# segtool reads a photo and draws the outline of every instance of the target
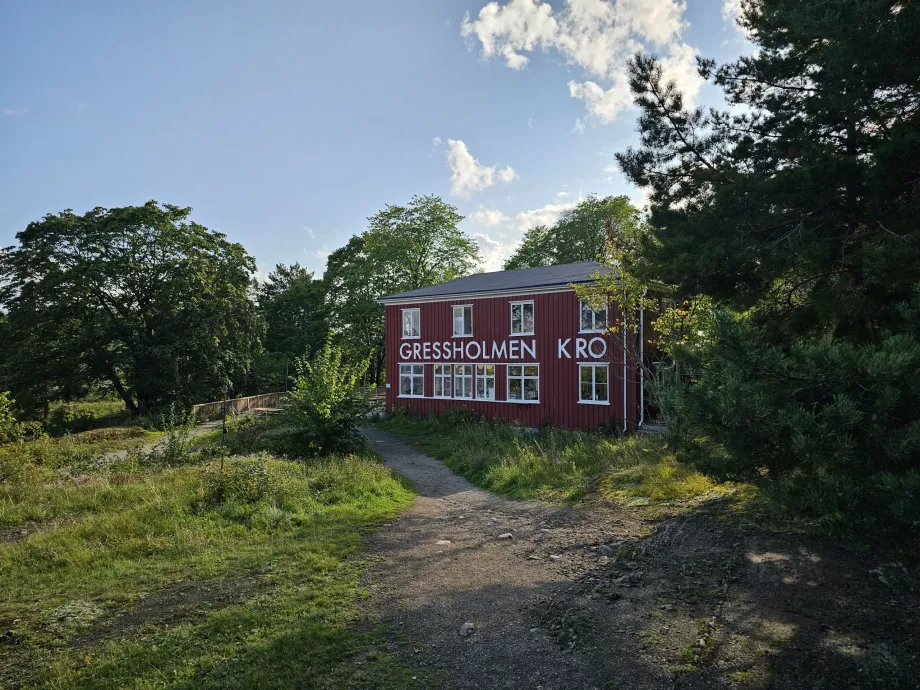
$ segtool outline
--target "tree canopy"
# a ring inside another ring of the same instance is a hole
[[[369,219],[368,229],[360,235],[353,236],[347,244],[330,255],[324,277],[333,331],[357,359],[373,358],[373,379],[378,381],[382,371],[384,351],[384,331],[383,308],[374,301],[379,296],[407,291],[451,280],[469,274],[479,262],[478,245],[458,227],[462,218],[456,208],[436,196],[415,196],[406,206],[389,205]]]
[[[629,180],[650,189],[653,237],[646,245],[646,274],[681,286],[687,294],[705,293],[741,309],[756,307],[764,322],[773,323],[776,335],[830,332],[847,337],[877,339],[898,319],[896,305],[909,298],[920,271],[920,228],[917,223],[920,173],[920,59],[908,59],[920,41],[920,10],[916,5],[867,2],[802,3],[785,0],[746,2],[741,24],[758,48],[756,53],[720,67],[710,60],[700,61],[700,72],[724,90],[734,112],[686,108],[680,91],[663,80],[660,63],[651,57],[638,55],[630,66],[630,83],[640,110],[640,147],[617,156]]]
[[[606,222],[610,222],[617,231],[627,232],[641,224],[640,213],[625,196],[610,196],[601,198],[591,195],[579,201],[573,208],[565,211],[552,227],[541,225],[530,229],[526,232],[520,245],[504,264],[506,270],[598,260],[603,258],[605,252]]]
[[[632,182],[651,190],[650,232],[643,237],[641,249],[619,267],[647,281],[656,278],[675,286],[680,300],[702,295],[717,307],[706,338],[676,353],[687,375],[675,380],[666,401],[672,405],[675,438],[685,438],[692,457],[720,474],[771,483],[807,511],[830,521],[843,517],[915,527],[920,516],[917,488],[920,484],[920,125],[920,6],[843,0],[830,3],[802,3],[789,0],[745,0],[741,24],[758,51],[721,67],[710,60],[699,61],[700,73],[724,90],[732,111],[686,107],[681,93],[663,78],[659,61],[640,54],[630,64],[630,85],[640,110],[640,146],[617,156],[623,171]],[[700,438],[720,445],[700,453]]]
[[[149,201],[144,205],[110,209],[96,208],[80,216],[68,210],[32,223],[17,235],[18,245],[5,249],[0,260],[0,302],[8,311],[5,374],[19,403],[36,408],[52,397],[70,397],[101,381],[109,383],[132,413],[144,413],[174,402],[188,404],[222,394],[227,382],[249,367],[253,353],[259,349],[263,326],[248,292],[255,262],[239,244],[228,242],[224,235],[187,220],[192,209]]]

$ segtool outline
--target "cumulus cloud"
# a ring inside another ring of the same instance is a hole
[[[510,166],[497,171],[496,166],[488,166],[484,165],[470,153],[465,143],[461,140],[448,139],[447,144],[447,160],[451,173],[451,194],[466,199],[474,192],[483,190],[494,185],[497,180],[507,184],[518,178],[516,171]]]
[[[483,267],[487,271],[492,271],[501,270],[504,261],[510,254],[512,250],[512,246],[495,239],[484,233],[477,233],[473,235],[478,244]]]
[[[470,214],[469,218],[478,225],[488,227],[492,227],[500,225],[510,220],[509,217],[499,210],[495,209],[486,209],[481,207]]]
[[[539,225],[551,225],[555,223],[564,211],[572,209],[576,205],[577,201],[563,203],[549,204],[539,208],[531,210],[522,211],[515,215],[513,224],[515,229],[522,232]]]
[[[463,20],[460,33],[472,44],[480,43],[482,57],[502,59],[509,68],[519,71],[529,63],[528,53],[555,51],[569,64],[581,67],[594,78],[581,81],[573,80],[568,83],[570,96],[583,101],[589,115],[602,122],[610,122],[632,102],[626,71],[627,60],[639,49],[665,53],[663,67],[666,78],[675,80],[690,104],[696,100],[702,82],[698,77],[690,74],[688,68],[696,54],[696,50],[679,39],[687,24],[685,18],[686,2],[681,0],[567,0],[558,12],[541,0],[509,0],[503,5],[496,1],[487,3],[473,20],[468,13]],[[582,123],[576,126],[576,131],[584,131]]]

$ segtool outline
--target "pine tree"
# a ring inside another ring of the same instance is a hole
[[[920,352],[915,304],[920,272],[920,18],[918,4],[846,0],[807,4],[788,0],[748,0],[740,23],[758,51],[724,66],[700,59],[699,73],[723,89],[732,110],[688,109],[675,85],[663,82],[659,61],[640,54],[630,64],[630,84],[639,107],[641,146],[617,156],[628,179],[650,189],[650,232],[637,271],[676,286],[683,295],[706,294],[728,311],[717,321],[710,348],[684,354],[695,366],[695,381],[677,394],[688,430],[711,434],[729,449],[721,470],[786,486],[787,494],[810,495],[815,514],[849,516],[860,509],[905,524],[920,518]]]

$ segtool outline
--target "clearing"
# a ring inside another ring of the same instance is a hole
[[[460,688],[847,688],[915,688],[919,665],[917,569],[872,550],[846,551],[821,540],[768,531],[719,508],[718,498],[693,510],[651,509],[640,501],[618,506],[545,504],[503,498],[474,487],[436,460],[377,428],[368,431],[386,465],[411,481],[419,494],[408,513],[370,538],[370,550],[381,558],[365,575],[374,596],[367,604],[367,615],[403,632],[388,650]]]

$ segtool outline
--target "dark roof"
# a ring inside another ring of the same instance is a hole
[[[472,296],[479,293],[510,292],[527,289],[563,287],[573,283],[581,283],[590,282],[590,276],[600,271],[604,274],[608,269],[602,269],[600,264],[595,261],[476,274],[435,285],[411,291],[378,298],[378,302],[401,301],[422,301],[429,299],[455,296]]]

